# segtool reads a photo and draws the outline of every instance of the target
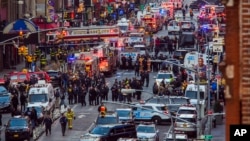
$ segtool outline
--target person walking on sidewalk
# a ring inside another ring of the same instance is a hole
[[[62,136],[65,136],[65,134],[67,123],[68,122],[66,116],[65,117],[64,113],[62,113],[60,118],[60,122],[61,126]]]
[[[46,115],[44,119],[43,123],[45,126],[45,132],[47,137],[49,131],[50,136],[51,134],[51,126],[53,122],[52,121],[52,120],[49,115]]]

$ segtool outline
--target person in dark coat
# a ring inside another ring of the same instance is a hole
[[[82,87],[79,88],[79,96],[80,102],[82,106],[86,106],[86,103],[85,98],[87,94],[87,91],[85,86],[83,83]]]
[[[149,83],[149,71],[145,71],[145,75],[146,83],[146,87],[148,87]]]
[[[70,105],[73,104],[73,88],[71,84],[68,88],[68,100]]]
[[[96,92],[93,86],[91,86],[89,90],[89,105],[93,105],[94,103],[93,102],[95,99]]]
[[[47,137],[48,133],[48,131],[51,136],[51,126],[53,122],[50,116],[48,115],[46,115],[44,119],[43,123],[45,126],[45,132]]]
[[[30,118],[32,123],[32,128],[34,129],[36,125],[37,121],[37,112],[35,108],[36,107],[32,107]]]
[[[60,121],[62,133],[62,136],[65,136],[65,134],[67,123],[67,119],[65,115],[63,114],[65,113],[62,113],[59,121]]]
[[[13,95],[11,102],[12,100],[12,104],[15,111],[17,110],[17,108],[18,104],[19,104],[17,95],[15,93],[14,96]]]
[[[25,109],[26,100],[26,96],[25,95],[21,93],[20,98],[21,107],[21,111],[24,111]]]

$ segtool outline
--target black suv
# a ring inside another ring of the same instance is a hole
[[[5,139],[6,141],[21,140],[26,140],[30,141],[30,139],[32,136],[32,128],[30,123],[29,125],[29,120],[25,118],[16,116],[18,117],[14,117],[10,118],[8,122],[5,126],[6,127],[5,132]]]
[[[89,133],[84,135],[80,137],[80,140],[93,140],[110,141],[116,141],[120,138],[128,137],[129,138],[135,138],[137,137],[136,132],[136,128],[135,124],[110,124],[106,125],[99,125],[93,128]]]

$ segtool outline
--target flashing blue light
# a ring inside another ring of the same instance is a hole
[[[165,14],[165,10],[164,9],[160,9],[159,13],[161,14]]]
[[[118,12],[121,17],[124,13],[124,10],[123,9],[119,9]]]

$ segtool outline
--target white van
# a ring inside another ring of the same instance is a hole
[[[28,94],[28,107],[34,107],[38,105],[44,107],[46,111],[52,114],[52,113],[55,108],[55,99],[54,92],[55,92],[51,83],[47,83],[43,80],[39,80],[37,84],[33,85],[31,85]]]
[[[207,85],[205,84],[200,84],[199,86],[196,84],[188,84],[186,89],[185,92],[185,97],[188,97],[190,99],[190,103],[193,105],[196,105],[198,100],[198,86],[199,88],[200,102],[201,104],[205,104],[206,103],[207,95]]]
[[[184,67],[191,68],[192,68],[198,64],[198,60],[199,58],[203,58],[204,62],[204,65],[207,65],[207,55],[205,54],[199,53],[195,51],[194,52],[190,52],[185,55],[184,60]]]

